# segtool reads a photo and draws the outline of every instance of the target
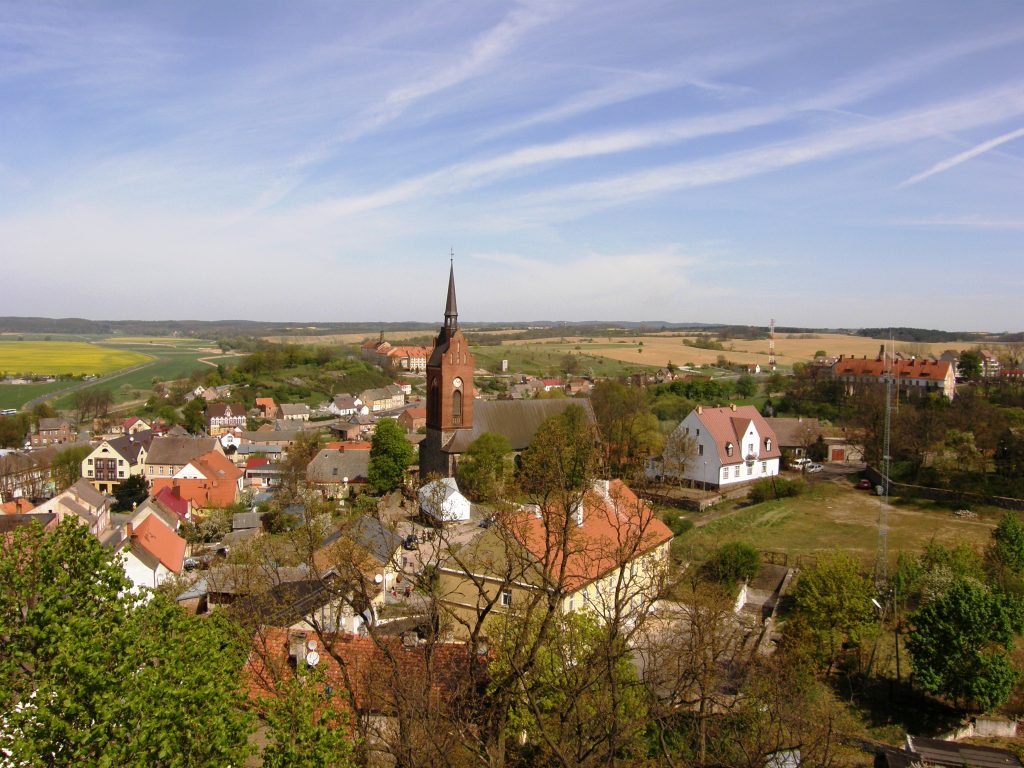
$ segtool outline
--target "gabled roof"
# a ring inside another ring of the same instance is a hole
[[[941,382],[951,373],[953,363],[948,360],[932,360],[924,358],[909,359],[899,358],[884,359],[880,357],[874,359],[842,357],[832,365],[832,371],[834,376],[853,376],[881,378],[887,374],[889,367],[894,376],[901,379],[917,379]]]
[[[309,406],[305,404],[300,403],[298,404],[281,404],[279,407],[282,416],[289,416],[309,414],[310,410]]]
[[[382,564],[390,563],[397,549],[401,547],[403,539],[400,535],[377,519],[364,515],[357,519],[353,525],[345,532],[351,538],[353,542],[366,551],[375,559]]]
[[[559,574],[563,560],[567,558],[564,589],[573,592],[672,539],[673,533],[630,488],[620,480],[608,481],[607,492],[600,482],[584,496],[583,526],[571,522],[568,544],[549,549],[552,534],[563,529],[558,516],[565,514],[564,510],[552,509],[540,512],[524,510],[499,519],[500,524],[512,533],[539,564],[547,563],[550,575]]]
[[[471,429],[460,429],[444,450],[451,453],[463,453],[473,441],[487,431],[502,435],[508,440],[513,450],[523,450],[529,447],[538,428],[549,417],[562,414],[568,407],[575,405],[581,407],[590,422],[596,421],[589,399],[567,399],[552,400],[474,400],[473,405],[473,425]]]
[[[205,415],[207,420],[214,418],[241,417],[246,417],[246,410],[242,405],[235,403],[212,403],[205,408]]]
[[[37,521],[44,530],[53,522],[56,517],[55,513],[30,513],[28,514],[4,514],[0,515],[0,534],[9,534],[17,528],[21,526],[27,525]]]
[[[84,478],[80,478],[66,491],[89,506],[95,508],[99,508],[110,501],[110,497],[98,491]]]
[[[132,465],[139,464],[139,456],[142,451],[148,449],[154,438],[152,430],[143,430],[133,435],[124,435],[105,441],[111,448]]]
[[[921,761],[929,765],[956,768],[1021,768],[1022,764],[1019,758],[1010,750],[908,735],[907,740],[908,751]]]
[[[180,519],[186,519],[189,511],[189,501],[181,496],[175,488],[167,486],[161,489],[153,495],[154,499],[177,515]]]
[[[184,466],[195,458],[211,451],[215,450],[216,438],[198,438],[169,435],[152,441],[146,459],[146,465],[161,465]]]
[[[752,421],[760,437],[760,444],[755,448],[758,460],[781,458],[781,451],[776,435],[764,418],[753,406],[737,406],[734,411],[733,407],[713,408],[699,408],[696,412],[697,416],[716,446],[720,462],[724,465],[736,464],[744,461],[746,448],[743,439]],[[733,443],[734,449],[730,457],[726,448],[728,443]],[[765,438],[771,438],[771,449],[766,448]]]
[[[369,456],[369,451],[364,450],[344,451],[325,449],[319,451],[307,466],[306,477],[310,482],[319,483],[338,483],[347,477],[350,481],[365,480],[368,474]]]
[[[65,423],[71,430],[73,428],[69,420],[61,417],[45,417],[39,419],[38,430],[40,432],[48,430],[60,430]]]
[[[186,541],[171,530],[155,515],[151,515],[134,529],[131,538],[131,547],[140,547],[154,557],[169,570],[174,573],[181,573],[186,545]]]
[[[243,472],[221,453],[214,451],[210,451],[192,460],[188,463],[208,480],[213,481],[222,481],[228,483],[233,483],[243,476]]]

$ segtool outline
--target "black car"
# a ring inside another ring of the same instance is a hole
[[[416,534],[412,533],[407,535],[403,541],[402,545],[404,550],[416,550],[418,547],[418,539]]]

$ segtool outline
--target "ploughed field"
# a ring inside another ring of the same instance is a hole
[[[129,350],[83,342],[51,341],[1,341],[0,346],[0,371],[8,374],[43,375],[79,375],[84,374],[103,375],[148,362],[153,359],[151,355]]]

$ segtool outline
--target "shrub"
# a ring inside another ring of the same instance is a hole
[[[775,499],[800,496],[806,489],[806,483],[801,479],[788,479],[775,477],[777,478],[765,478],[757,482],[750,490],[749,498],[752,503],[756,504]]]

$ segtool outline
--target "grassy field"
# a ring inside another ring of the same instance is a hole
[[[0,408],[6,409],[11,408],[20,408],[23,404],[36,397],[65,388],[69,385],[69,381],[57,381],[19,385],[0,385]]]
[[[210,340],[204,340],[186,337],[125,337],[115,336],[102,339],[100,343],[122,346],[146,346],[153,345],[191,348],[208,347],[215,343]]]
[[[675,546],[676,553],[688,559],[702,559],[721,544],[736,541],[751,543],[763,552],[785,553],[791,560],[839,548],[858,558],[867,569],[873,565],[878,541],[878,519],[881,499],[866,492],[854,489],[844,480],[814,482],[806,495],[723,512],[723,508],[712,508],[705,516],[722,515],[685,534]],[[979,520],[966,520],[955,517],[951,511],[928,502],[906,503],[897,501],[889,506],[888,552],[893,566],[899,552],[918,552],[931,541],[951,546],[966,543],[980,550],[987,544],[992,530],[1003,513],[997,510],[978,510]],[[701,516],[693,515],[690,519],[698,521]]]
[[[491,371],[498,371],[501,359],[508,359],[510,372],[542,376],[560,376],[564,370],[563,362],[569,350],[558,345],[547,343],[535,342],[531,344],[511,345],[475,346],[472,351],[476,358],[477,367]],[[651,369],[643,364],[630,363],[597,354],[584,354],[574,351],[573,354],[579,356],[579,370],[581,374],[597,376],[618,376]]]
[[[714,364],[720,355],[735,363],[760,363],[763,367],[768,363],[768,339],[750,340],[727,340],[722,342],[724,350],[709,350],[689,346],[683,342],[695,338],[692,334],[666,333],[638,336],[616,337],[572,337],[548,340],[505,341],[502,346],[537,348],[556,355],[568,353],[594,355],[634,364],[663,366],[670,362],[679,365],[692,364],[697,365]],[[806,362],[813,359],[815,352],[824,350],[828,355],[876,356],[883,341],[864,337],[839,334],[776,334],[776,359],[779,366],[788,367],[797,362]],[[963,346],[955,343],[915,344],[897,344],[895,349],[909,355],[940,354],[947,349]]]
[[[39,341],[0,341],[0,371],[11,373],[47,375],[74,374],[88,374],[103,375],[149,361],[153,356],[131,350],[114,348],[83,342]]]

